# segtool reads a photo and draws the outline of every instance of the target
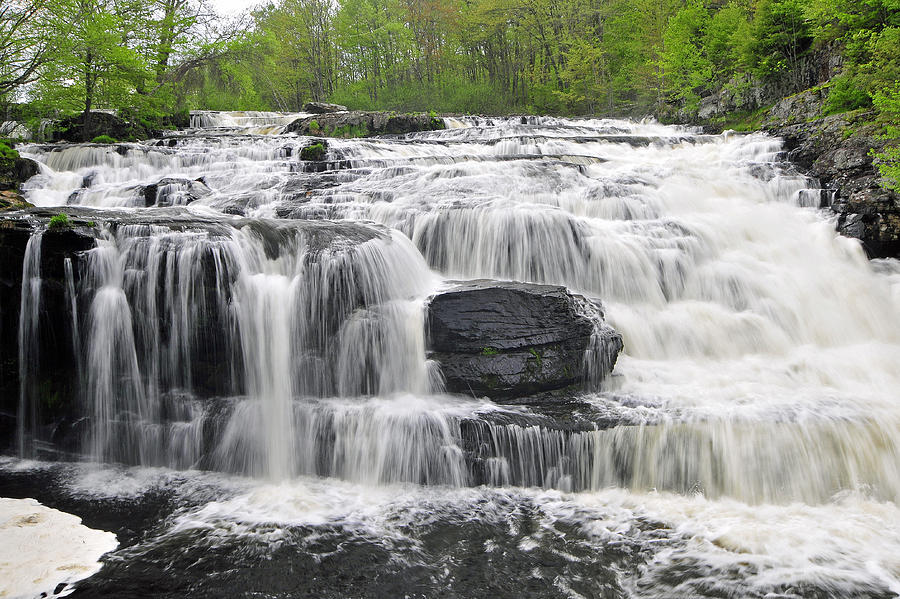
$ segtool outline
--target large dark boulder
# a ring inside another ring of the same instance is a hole
[[[151,132],[141,125],[127,121],[121,117],[104,112],[90,112],[63,119],[57,124],[52,137],[52,141],[86,142],[102,135],[108,136],[119,141],[146,139],[151,136]]]
[[[344,112],[348,110],[346,106],[336,104],[321,102],[310,102],[305,104],[303,108],[304,112],[315,114],[326,114],[338,112]]]
[[[484,280],[477,280],[461,284],[432,298],[428,306],[427,333],[430,358],[439,362],[447,391],[501,399],[507,399],[565,387],[583,382],[590,376],[598,379],[610,372],[622,347],[622,337],[603,323],[601,310],[583,297],[571,294],[565,287]]]
[[[421,131],[428,131],[445,129],[443,119],[425,114],[400,114],[384,112],[373,112],[353,111],[318,115],[299,119],[286,126],[285,132],[293,132],[303,135],[333,137],[363,137],[390,134],[403,134]]]
[[[17,191],[22,183],[39,173],[39,165],[34,161],[30,159],[19,157],[9,159],[0,159],[0,191]]]

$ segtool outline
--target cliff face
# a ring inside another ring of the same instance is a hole
[[[812,89],[785,99],[775,104],[768,112],[768,119],[763,128],[776,136],[783,138],[791,160],[809,175],[818,179],[823,189],[828,190],[826,205],[838,215],[837,230],[843,235],[859,239],[870,258],[900,257],[900,195],[879,186],[879,174],[873,163],[872,154],[883,150],[887,142],[880,137],[879,127],[872,121],[873,113],[858,111],[819,117],[828,90]]]

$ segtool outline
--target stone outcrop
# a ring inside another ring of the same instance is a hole
[[[304,105],[303,110],[305,112],[315,114],[326,114],[338,112],[344,112],[348,110],[346,106],[336,104],[321,102],[309,102]]]
[[[571,294],[565,287],[484,280],[478,280],[460,284],[433,297],[428,305],[427,334],[430,358],[439,363],[448,391],[500,399],[507,399],[565,387],[583,382],[591,374],[599,378],[609,373],[622,346],[621,336],[603,323],[600,309],[582,297]]]
[[[824,90],[810,90],[779,102],[770,111],[766,130],[784,140],[789,159],[811,176],[818,179],[823,189],[827,190],[823,207],[829,207],[838,215],[837,230],[843,235],[860,239],[869,258],[900,257],[900,194],[883,188],[879,183],[880,176],[873,163],[873,154],[884,150],[886,141],[880,138],[878,126],[871,122],[873,114],[858,111],[817,118],[827,94]]]
[[[150,132],[142,126],[125,120],[115,115],[103,112],[91,112],[89,116],[85,113],[58,121],[52,136],[52,141],[82,142],[89,141],[98,136],[105,135],[119,141],[145,139],[151,136]]]
[[[425,114],[401,114],[381,112],[352,111],[317,115],[296,120],[287,126],[285,132],[293,132],[303,135],[331,137],[363,137],[390,134],[403,134],[421,131],[441,130],[445,128],[443,119]]]

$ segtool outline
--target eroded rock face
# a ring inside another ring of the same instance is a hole
[[[821,182],[822,188],[830,190],[832,198],[830,207],[838,215],[837,230],[843,235],[860,239],[869,258],[900,257],[900,195],[879,186],[879,175],[873,164],[872,154],[882,151],[886,142],[880,138],[876,126],[870,122],[872,114],[848,113],[833,115],[807,123],[799,116],[779,113],[779,118],[768,128],[772,133],[783,138],[791,160]]]
[[[430,357],[439,363],[448,391],[501,399],[507,399],[565,387],[582,382],[591,374],[601,377],[609,373],[622,346],[622,337],[603,323],[600,309],[582,297],[571,294],[565,287],[484,280],[478,280],[460,284],[433,297],[428,305],[427,330]]]
[[[362,137],[387,134],[402,134],[420,131],[440,130],[445,128],[443,120],[426,114],[396,114],[384,112],[353,111],[318,115],[299,119],[287,126],[285,132],[295,132],[302,135],[333,137]]]

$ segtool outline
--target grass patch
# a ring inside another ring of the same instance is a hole
[[[110,136],[106,135],[100,135],[92,139],[92,143],[99,144],[110,144],[119,143],[116,139]]]

